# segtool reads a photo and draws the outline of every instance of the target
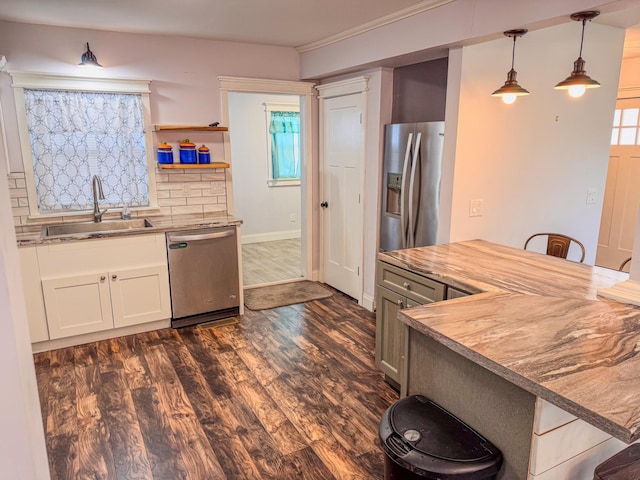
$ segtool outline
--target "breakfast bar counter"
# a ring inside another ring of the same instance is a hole
[[[402,310],[399,315],[407,330],[401,388],[403,394],[423,393],[476,428],[502,449],[508,466],[500,478],[556,479],[569,478],[589,478],[594,464],[640,437],[640,310],[633,306],[599,298],[597,292],[627,279],[627,274],[478,240],[381,253],[380,261],[473,294],[465,297]]]

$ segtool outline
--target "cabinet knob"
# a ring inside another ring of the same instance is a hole
[[[403,285],[404,288],[408,290],[412,289],[411,288],[411,284],[408,282],[404,282]]]
[[[117,278],[117,275],[115,274],[113,274],[111,278],[114,280],[118,279]]]
[[[100,281],[102,281],[106,280],[106,275],[105,277],[104,275],[100,277]]]
[[[404,304],[403,300],[398,299],[397,302],[398,305],[402,308],[404,308]]]

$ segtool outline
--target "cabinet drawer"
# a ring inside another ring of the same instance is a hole
[[[425,304],[444,300],[445,286],[444,284],[434,281],[400,268],[382,262],[378,262],[377,269],[377,283],[420,304]]]

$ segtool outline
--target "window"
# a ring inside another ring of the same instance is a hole
[[[18,115],[22,112],[21,139],[31,216],[87,211],[93,209],[92,178],[96,174],[102,181],[105,198],[100,205],[108,207],[148,207],[155,203],[155,192],[151,181],[152,169],[148,156],[150,140],[145,128],[148,106],[148,82],[122,81],[14,74]]]
[[[269,175],[268,182],[269,186],[277,186],[300,185],[300,121],[299,106],[294,104],[282,104],[266,103],[268,142]]]
[[[611,141],[611,145],[640,145],[640,136],[639,132],[640,128],[640,108],[626,108],[622,109],[615,109]]]

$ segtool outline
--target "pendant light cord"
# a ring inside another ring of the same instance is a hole
[[[587,20],[585,17],[582,21],[582,29],[581,42],[579,56],[580,58],[582,55],[583,43],[584,39],[585,25]]]
[[[512,58],[512,63],[511,68],[513,71],[514,67],[515,49],[515,45],[517,36],[515,34],[513,37]]]

